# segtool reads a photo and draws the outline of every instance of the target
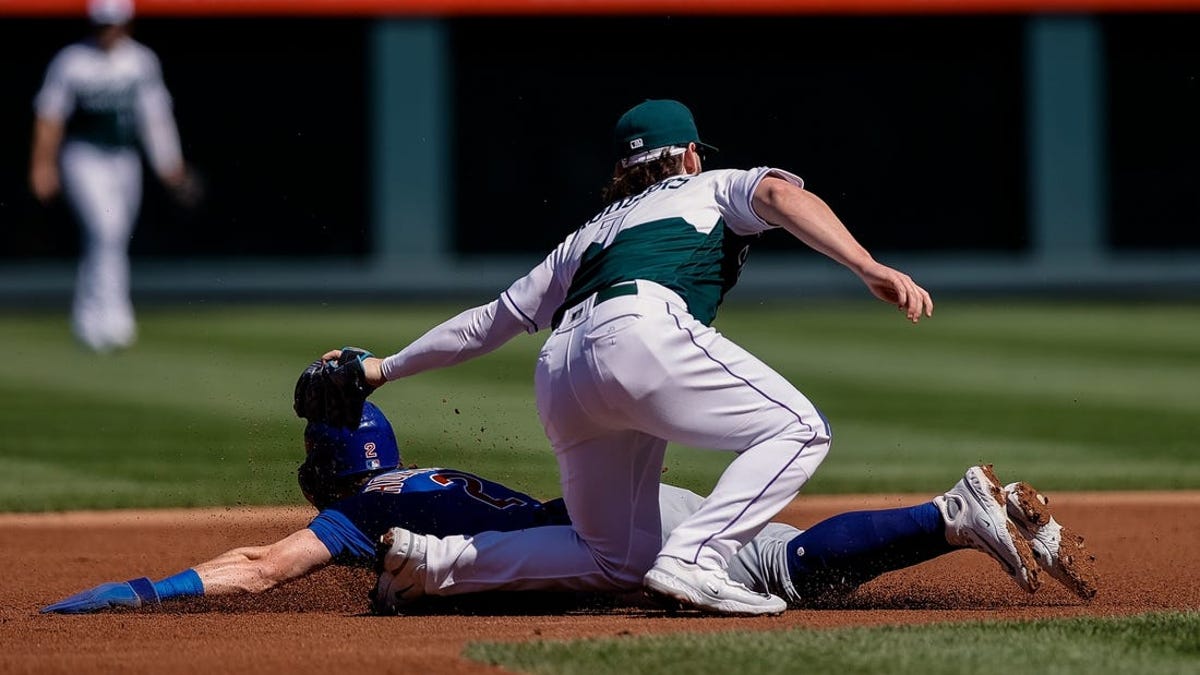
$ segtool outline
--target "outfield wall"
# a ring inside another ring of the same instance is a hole
[[[133,247],[135,293],[174,296],[491,293],[537,261],[549,247],[598,207],[598,191],[609,169],[607,130],[620,111],[646,96],[682,98],[692,105],[706,139],[722,148],[713,166],[777,165],[802,174],[877,255],[944,291],[1200,292],[1200,202],[1193,194],[1200,172],[1196,158],[1200,51],[1192,38],[1200,28],[1199,3],[1025,2],[1014,0],[944,3],[784,1],[768,16],[752,1],[743,15],[727,16],[728,3],[640,4],[637,15],[618,0],[565,4],[535,15],[529,3],[143,1],[136,34],[159,52],[175,98],[186,155],[209,179],[209,199],[198,211],[180,211],[151,183]],[[50,54],[80,32],[79,1],[0,2],[0,84],[9,93],[0,115],[0,218],[8,241],[0,251],[0,298],[9,302],[67,296],[78,239],[66,208],[36,206],[25,190],[31,99]],[[741,287],[743,293],[840,292],[854,288],[853,279],[791,241],[775,236],[758,249]],[[693,46],[687,60],[675,58],[682,45]]]

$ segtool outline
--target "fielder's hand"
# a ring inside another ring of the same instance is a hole
[[[933,312],[934,304],[928,292],[913,281],[908,275],[882,264],[874,263],[859,273],[860,277],[876,297],[883,301],[897,306],[900,311],[904,312],[910,321],[917,323],[922,316],[931,317]]]
[[[360,423],[366,398],[374,391],[382,379],[378,374],[378,359],[374,359],[369,351],[351,347],[329,352],[304,370],[297,382],[294,394],[294,410],[298,416],[309,420],[355,430]],[[369,359],[376,377],[370,378],[363,365]]]
[[[137,608],[146,605],[159,605],[159,598],[150,579],[143,577],[129,581],[106,583],[76,594],[41,609],[41,613],[86,613],[119,608]]]

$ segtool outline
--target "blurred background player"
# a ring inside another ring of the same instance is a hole
[[[157,582],[144,578],[102,584],[43,608],[44,613],[79,613],[155,604],[173,598],[262,592],[331,564],[371,567],[376,562],[376,542],[393,525],[437,536],[566,524],[570,522],[561,498],[546,502],[461,470],[441,468],[403,469],[393,428],[382,412],[368,401],[357,430],[310,422],[303,431],[307,457],[297,473],[301,491],[320,512],[307,526],[270,545],[235,549]],[[1003,510],[980,508],[976,503],[987,468],[975,467],[947,494],[913,507],[847,513],[822,521],[807,531],[772,522],[731,561],[730,577],[759,591],[776,593],[795,606],[832,594],[844,594],[884,572],[912,565],[966,546],[980,548],[1002,562],[1012,553],[997,554],[990,533],[1011,523]],[[1059,544],[1048,537],[1064,534],[1043,507],[1025,536],[1046,538],[1044,567],[1064,579],[1078,579],[1070,588],[1086,599],[1094,593],[1094,580],[1083,556],[1060,555]],[[703,497],[665,483],[660,489],[663,537],[698,509]],[[1024,483],[1009,486],[1026,497],[1037,494]],[[1009,510],[1015,519],[1024,518],[1024,511]],[[395,608],[376,605],[377,612]]]
[[[139,142],[154,171],[176,198],[185,203],[197,199],[195,181],[184,164],[170,96],[162,79],[159,61],[152,51],[129,36],[134,11],[133,0],[90,0],[87,11],[94,30],[88,38],[63,48],[51,62],[35,102],[36,117],[30,171],[30,185],[35,198],[46,204],[62,191],[81,227],[83,241],[72,311],[72,330],[82,344],[99,353],[130,347],[136,341],[136,326],[130,294],[128,247],[142,198],[142,171]]]

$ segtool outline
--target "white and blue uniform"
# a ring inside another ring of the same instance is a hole
[[[63,123],[65,135],[59,158],[62,185],[67,200],[80,222],[83,236],[83,254],[78,271],[73,308],[73,331],[84,344],[99,351],[129,346],[136,338],[136,327],[130,295],[128,247],[143,195],[139,143],[159,176],[182,167],[179,138],[157,57],[147,47],[125,36],[107,51],[91,41],[76,42],[60,51],[49,65],[43,85],[35,99],[35,113],[41,119]]]
[[[485,531],[506,532],[550,525],[568,526],[571,521],[561,498],[542,502],[533,497],[465,471],[443,468],[398,469],[378,475],[363,485],[359,492],[322,509],[308,526],[329,551],[335,564],[371,567],[375,562],[375,547],[381,535],[394,526],[439,537],[454,535],[473,536]],[[802,531],[786,524],[771,523],[751,545],[743,548],[729,569],[732,578],[760,591],[770,587],[797,600],[786,559],[787,543]],[[659,487],[662,517],[661,536],[665,540],[671,531],[698,510],[704,499],[691,491],[662,483]]]
[[[454,534],[471,535],[490,530],[508,531],[569,522],[561,499],[543,503],[535,498],[467,472],[443,468],[398,469],[375,476],[356,493],[322,510],[308,526],[329,551],[335,563],[369,566],[375,563],[375,549],[381,535],[394,526],[439,536]]]
[[[471,537],[487,532],[501,533],[550,526],[569,526],[572,522],[561,498],[542,502],[533,497],[468,472],[449,468],[395,469],[372,478],[356,493],[322,510],[308,526],[329,551],[335,564],[369,567],[375,564],[376,544],[383,533],[395,526],[437,537],[456,535]],[[775,593],[796,606],[830,592],[846,592],[885,572],[931,559],[955,549],[946,543],[941,519],[930,501],[914,507],[847,513],[819,522],[807,531],[782,523],[769,522],[728,564],[730,578],[757,591]],[[661,540],[665,542],[672,532],[701,509],[705,498],[685,489],[661,483],[658,494],[661,516]]]

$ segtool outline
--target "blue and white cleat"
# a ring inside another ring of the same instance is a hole
[[[943,517],[946,529],[946,540],[953,545],[973,548],[987,554],[997,561],[1022,589],[1032,593],[1040,587],[1039,568],[1031,546],[1013,521],[1008,518],[1006,495],[990,465],[970,467],[959,482],[949,491],[933,500]]]
[[[1049,510],[1049,500],[1027,483],[1015,482],[1004,487],[1008,515],[1014,521],[1029,544],[1040,567],[1082,599],[1091,600],[1096,595],[1098,578],[1095,569],[1095,556],[1085,550],[1083,537],[1058,523]]]

